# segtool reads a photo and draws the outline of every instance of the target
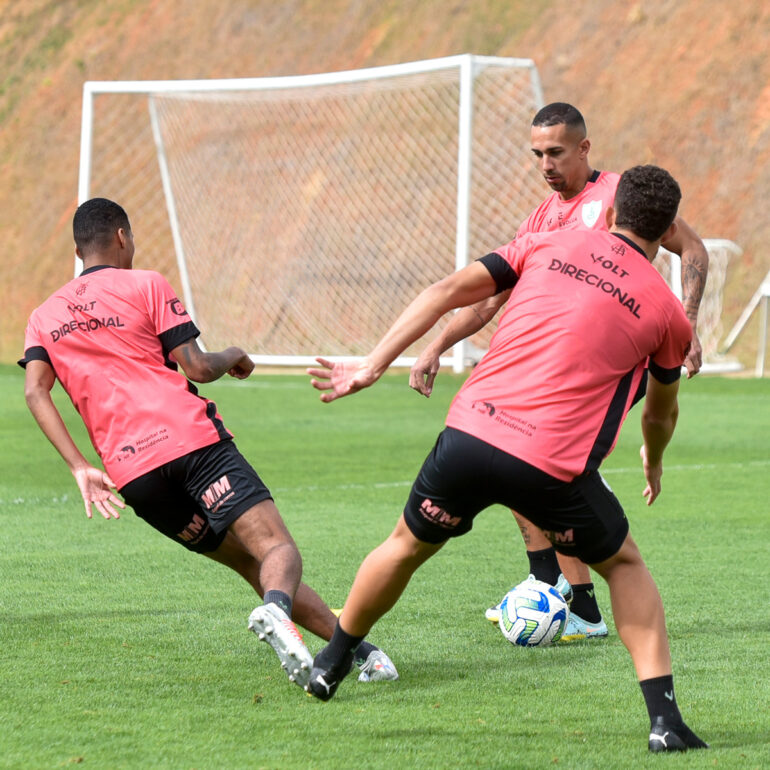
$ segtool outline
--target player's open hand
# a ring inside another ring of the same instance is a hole
[[[440,367],[439,359],[439,355],[431,353],[430,349],[426,349],[418,358],[410,370],[409,386],[426,397],[430,397],[435,379]]]
[[[366,358],[360,361],[346,361],[334,362],[317,356],[316,361],[324,368],[307,368],[307,372],[311,377],[311,385],[318,390],[323,391],[319,399],[327,403],[337,399],[354,393],[373,384],[378,379]]]
[[[650,506],[660,494],[661,490],[661,479],[663,472],[662,462],[655,465],[649,463],[647,457],[644,445],[640,449],[640,456],[642,460],[644,474],[647,481],[647,485],[643,491],[643,495],[647,500],[647,505]]]
[[[74,476],[84,501],[87,518],[92,518],[92,504],[98,510],[105,519],[120,518],[119,512],[114,509],[113,505],[125,509],[125,503],[110,490],[117,488],[115,484],[105,472],[94,467],[89,466],[74,471]]]

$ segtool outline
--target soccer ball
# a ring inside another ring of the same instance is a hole
[[[568,605],[559,591],[554,587],[544,582],[532,579],[528,579],[511,589],[501,602],[500,611],[499,626],[505,638],[513,644],[521,646],[545,646],[559,640],[566,627],[569,616]]]

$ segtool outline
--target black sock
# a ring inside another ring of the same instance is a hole
[[[672,675],[667,675],[640,681],[640,686],[644,697],[651,723],[657,717],[662,717],[665,724],[675,727],[684,723],[675,698]]]
[[[554,547],[550,547],[545,549],[534,551],[527,551],[527,555],[529,560],[531,573],[536,579],[555,586],[561,573]]]
[[[285,592],[278,590],[270,590],[265,592],[263,599],[264,604],[274,603],[278,606],[291,618],[292,612],[292,599]]]
[[[357,665],[363,664],[366,660],[371,652],[379,648],[364,639],[354,652],[354,660]]]
[[[347,661],[352,659],[353,651],[359,647],[364,638],[363,636],[357,637],[346,633],[340,626],[339,621],[337,621],[332,637],[328,644],[320,651],[316,657],[316,663],[326,668],[340,667]]]
[[[599,623],[602,618],[595,596],[594,583],[586,583],[582,584],[572,585],[573,593],[573,598],[570,607],[570,612],[574,612],[578,616],[589,623]]]

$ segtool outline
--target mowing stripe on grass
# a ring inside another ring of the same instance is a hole
[[[273,491],[277,494],[284,494],[302,492],[312,492],[333,490],[384,489],[408,487],[414,482],[405,480],[390,482],[377,482],[369,484],[356,483],[329,485],[276,486]],[[665,472],[679,471],[688,472],[706,470],[714,470],[739,469],[767,467],[770,463],[770,459],[723,463],[693,464],[664,465]],[[11,499],[0,499],[0,506],[5,505],[56,504],[69,502],[70,496],[66,494],[60,496],[40,497],[15,497]],[[603,469],[601,475],[616,475],[630,473],[640,473],[642,469],[639,466]],[[79,503],[80,499],[74,494],[71,498]]]

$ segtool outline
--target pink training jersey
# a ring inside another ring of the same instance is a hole
[[[518,229],[516,237],[520,237],[527,233],[542,232],[569,229],[607,229],[606,210],[614,204],[614,199],[620,175],[609,172],[594,171],[582,191],[577,195],[567,200],[563,200],[558,192],[554,192],[543,201],[527,218]]]
[[[475,436],[566,482],[587,470],[596,469],[615,444],[622,423],[635,398],[649,355],[651,375],[665,383],[677,380],[693,332],[679,301],[639,248],[623,237],[603,230],[572,230],[524,235],[482,260],[494,275],[506,274],[515,286],[487,352],[454,399],[447,418],[447,425]]]
[[[198,331],[169,283],[158,272],[101,266],[89,269],[54,293],[30,316],[25,337],[25,357],[19,363],[24,366],[31,360],[48,361],[85,423],[94,446],[118,488],[149,471],[190,452],[231,437],[217,413],[215,404],[197,395],[194,386],[178,371],[168,352],[180,344],[198,336]]]

